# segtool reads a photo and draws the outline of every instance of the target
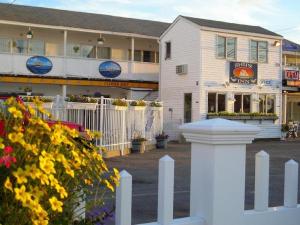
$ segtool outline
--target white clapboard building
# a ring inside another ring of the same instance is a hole
[[[161,49],[160,53],[161,65],[161,70],[159,84],[160,98],[164,103],[164,130],[171,135],[171,139],[177,139],[181,136],[177,125],[203,119],[218,117],[223,117],[251,124],[256,124],[262,129],[256,138],[276,138],[280,137],[281,102],[282,78],[281,48],[282,36],[258,26],[251,26],[179,16],[160,37]]]

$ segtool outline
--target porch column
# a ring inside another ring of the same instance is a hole
[[[135,41],[134,37],[131,37],[131,58],[130,65],[129,69],[130,77],[132,77],[132,75],[134,72],[134,57],[135,45]]]
[[[64,30],[64,37],[63,52],[64,59],[63,72],[63,76],[66,77],[67,73],[67,64],[66,66],[67,62],[66,58],[67,56],[67,30]],[[67,85],[62,85],[62,94],[63,98],[65,98],[67,94]]]
[[[283,92],[282,105],[283,110],[282,111],[282,123],[285,124],[287,123],[287,92]]]

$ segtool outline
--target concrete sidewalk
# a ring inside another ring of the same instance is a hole
[[[190,175],[190,144],[169,144],[168,149],[155,150],[141,154],[133,154],[126,156],[107,159],[107,164],[111,167],[115,167],[121,170],[126,169],[133,177],[133,205],[132,209],[133,217],[132,224],[156,221],[157,213],[157,198],[158,164],[158,160],[166,154],[172,157],[175,161],[175,177],[174,210],[174,218],[189,216],[189,197]],[[300,160],[300,140],[285,141],[287,142],[275,141],[259,141],[247,146],[246,184],[246,189],[245,208],[249,209],[253,207],[254,193],[254,156],[259,150],[264,150],[270,154],[270,206],[283,205],[283,185],[284,163],[291,158],[299,162]]]

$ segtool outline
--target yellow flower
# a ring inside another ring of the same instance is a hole
[[[19,168],[18,169],[16,172],[13,172],[13,175],[16,177],[17,181],[18,184],[27,183],[27,179],[26,176],[27,174],[23,169]]]
[[[49,180],[47,175],[46,174],[42,174],[38,177],[40,180],[42,185],[49,185]]]
[[[4,187],[12,192],[13,192],[13,187],[9,177],[8,176],[4,184]]]
[[[5,145],[2,143],[0,143],[0,149],[4,149]]]
[[[35,179],[39,176],[41,172],[40,171],[36,166],[35,164],[31,165],[32,166],[27,165],[25,166],[25,170],[27,174],[27,176],[29,176],[33,179]]]
[[[15,132],[13,133],[8,134],[8,137],[10,141],[14,143],[22,141],[24,141],[23,138],[23,133],[20,132],[16,133]]]
[[[40,156],[39,159],[40,162],[39,163],[40,168],[47,174],[56,173],[54,166],[54,163],[47,158]]]
[[[63,204],[61,201],[57,200],[57,198],[53,196],[53,198],[52,196],[49,200],[52,210],[55,211],[62,212],[62,208]]]
[[[104,182],[107,187],[108,188],[113,192],[114,192],[114,188],[108,180],[104,180]]]
[[[19,110],[14,106],[10,107],[9,106],[8,110],[13,116],[14,118],[18,118],[22,119],[23,117],[23,115],[21,111]]]
[[[57,192],[60,194],[60,198],[63,199],[69,196],[68,195],[68,194],[64,188],[65,187],[62,187],[58,185],[56,187]]]
[[[15,194],[15,198],[18,200],[24,200],[26,196],[25,197],[26,193],[26,189],[24,185],[22,185],[21,188],[14,188]]]
[[[43,191],[41,191],[39,187],[35,186],[37,187],[32,188],[31,191],[32,196],[36,199],[40,199],[44,194]]]
[[[66,167],[65,170],[67,174],[74,178],[74,174],[75,175],[73,170],[69,167]]]

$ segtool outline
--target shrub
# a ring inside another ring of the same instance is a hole
[[[162,107],[162,104],[156,101],[154,101],[150,103],[150,106],[153,107]]]
[[[17,102],[15,98],[9,98],[5,103],[7,110],[3,110],[4,107],[0,107],[0,119],[5,125],[0,140],[0,224],[11,224],[26,225],[30,224],[39,225],[55,224],[66,225],[72,224],[72,221],[75,209],[78,205],[78,193],[82,193],[86,196],[93,195],[96,190],[99,196],[108,191],[114,191],[115,187],[118,183],[119,174],[116,169],[110,170],[107,167],[102,157],[98,152],[99,149],[81,137],[77,131],[69,128],[59,123],[49,126],[47,122],[36,116],[35,110],[31,107]],[[86,208],[92,208],[96,206],[103,206],[103,200],[100,196],[93,201],[88,202]],[[37,110],[42,114],[49,114],[44,109],[43,110],[37,102]],[[26,118],[24,112],[28,110],[32,116]]]
[[[146,106],[146,102],[143,100],[137,100],[139,101],[134,101],[130,102],[130,106]]]
[[[126,106],[127,108],[128,104],[127,101],[124,99],[115,99],[112,103],[112,105],[119,106]]]

